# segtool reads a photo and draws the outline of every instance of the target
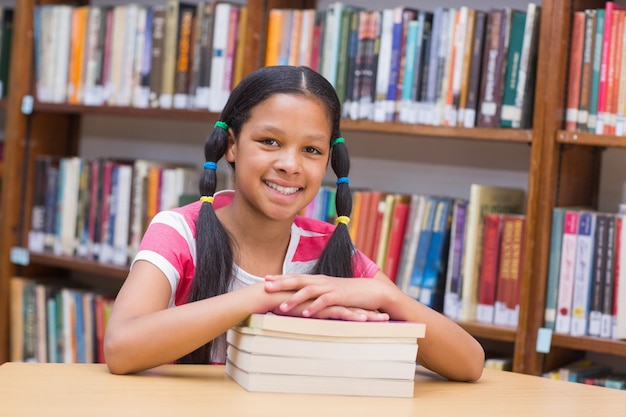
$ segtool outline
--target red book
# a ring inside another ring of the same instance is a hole
[[[581,81],[585,27],[585,12],[580,11],[574,13],[572,25],[572,32],[570,44],[570,54],[568,83],[565,129],[568,131],[576,131],[577,127]]]
[[[619,9],[620,10],[626,9],[626,7],[619,5],[612,1],[608,1],[605,5],[605,17],[602,42],[602,50],[600,74],[597,111],[598,113],[598,119],[596,129],[596,134],[602,134],[606,133],[604,129],[607,117],[606,110],[608,80],[611,52],[611,40],[613,21],[613,10]]]
[[[385,274],[394,282],[396,282],[396,276],[402,249],[406,224],[410,203],[410,197],[402,196],[398,196],[393,210],[391,227],[389,234],[389,240],[384,270]]]
[[[503,220],[503,214],[487,213],[484,219],[484,228],[480,275],[478,289],[477,321],[485,323],[493,323],[499,262],[500,256],[500,248],[501,232]]]
[[[378,227],[382,222],[379,222],[378,207],[382,194],[380,191],[370,191],[368,218],[365,231],[362,251],[366,256],[375,261],[376,253],[376,245],[377,233],[380,234]],[[382,221],[382,214],[379,219]]]

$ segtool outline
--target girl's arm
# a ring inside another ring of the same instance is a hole
[[[419,340],[417,362],[426,367],[451,380],[466,381],[474,381],[480,378],[484,365],[484,351],[479,342],[453,321],[436,311],[418,302],[404,293],[382,272],[378,272],[373,279],[365,278],[344,279],[321,276],[301,275],[267,276],[265,288],[267,292],[282,291],[297,291],[280,308],[284,313],[306,301],[312,301],[303,311],[304,316],[314,314],[320,309],[333,305],[360,308],[388,313],[391,319],[426,323],[426,337]]]
[[[105,357],[109,369],[112,373],[121,374],[136,372],[174,361],[202,346],[239,323],[251,313],[264,313],[270,311],[278,311],[278,306],[294,293],[281,291],[270,293],[266,292],[262,283],[251,285],[236,291],[168,309],[168,304],[171,294],[171,287],[165,275],[154,265],[146,261],[136,261],[116,298],[111,316],[108,323],[104,343]],[[380,313],[336,306],[317,310],[315,316],[321,318],[334,318],[348,320],[381,320]],[[299,315],[308,303],[303,303],[301,308],[295,308],[288,315]]]

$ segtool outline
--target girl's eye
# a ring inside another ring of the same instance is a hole
[[[258,142],[271,146],[277,146],[278,144],[276,140],[274,139],[266,138],[261,140]]]
[[[305,150],[306,153],[314,154],[319,155],[323,153],[317,148],[313,147],[312,147],[306,147]]]

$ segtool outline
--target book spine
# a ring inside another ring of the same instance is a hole
[[[513,127],[515,122],[520,119],[520,115],[516,106],[515,96],[516,96],[518,84],[520,81],[519,74],[519,70],[521,66],[521,58],[524,45],[525,29],[526,25],[527,13],[513,10],[511,18],[510,36],[503,88],[500,127]]]
[[[570,334],[574,336],[582,336],[588,334],[587,330],[589,315],[589,301],[594,253],[594,241],[596,222],[596,217],[595,213],[589,212],[581,212],[579,215],[579,221],[576,251],[576,265],[574,275],[574,285],[572,299],[572,318]]]
[[[505,254],[508,254],[510,263],[510,245],[500,254],[503,217],[501,214],[490,213],[485,215],[485,218],[481,264],[478,287],[478,298],[476,320],[485,323],[493,323],[494,319],[496,292],[499,264],[500,259],[502,259],[503,264],[507,258]],[[502,236],[503,244],[505,238]],[[506,233],[509,233],[508,228]]]
[[[482,11],[476,11],[475,24],[473,36],[473,46],[471,58],[471,64],[469,72],[469,78],[467,90],[467,102],[462,113],[462,126],[467,127],[474,127],[476,124],[478,105],[480,92],[480,84],[482,71],[482,63],[483,59],[482,54],[486,32],[487,14]]]
[[[555,326],[555,333],[569,334],[571,327],[571,311],[575,269],[576,261],[576,251],[578,228],[578,212],[569,210],[565,214],[562,242],[561,259],[557,306],[557,314]]]
[[[577,130],[582,131],[586,131],[589,114],[592,72],[593,58],[593,51],[596,16],[596,9],[589,9],[585,11],[585,23],[584,46],[582,57],[582,67],[578,113],[577,124]]]
[[[483,75],[477,125],[483,127],[496,127],[500,125],[501,101],[503,88],[506,57],[506,52],[508,48],[508,32],[511,13],[511,9],[496,9],[489,12],[489,18],[487,34],[484,53]]]
[[[454,204],[452,223],[451,227],[450,244],[448,259],[448,266],[446,280],[446,286],[444,296],[444,308],[443,313],[448,317],[455,320],[459,318],[460,314],[461,291],[462,285],[461,281],[463,248],[465,236],[465,222],[467,210],[467,200],[456,200]]]
[[[588,336],[600,337],[600,331],[603,295],[603,283],[606,267],[605,260],[606,254],[607,238],[608,234],[607,232],[608,214],[597,213],[594,243],[592,273],[592,283],[589,306],[589,317]]]
[[[419,301],[429,307],[437,311],[443,311],[443,302],[445,286],[445,274],[448,258],[448,252],[451,221],[451,200],[447,198],[440,198],[436,205],[431,238],[425,265],[422,283],[420,290]]]
[[[592,78],[591,83],[589,116],[588,117],[587,130],[592,133],[596,132],[598,113],[598,109],[601,66],[603,52],[603,35],[604,29],[605,11],[602,9],[596,9],[596,24],[593,49],[592,72]]]
[[[569,131],[575,131],[577,127],[580,90],[582,62],[583,57],[585,16],[584,12],[574,12],[572,33],[570,45],[570,59],[569,64],[568,87],[565,122],[565,129]]]
[[[554,330],[556,319],[557,294],[560,272],[560,264],[563,233],[565,208],[554,207],[552,214],[552,218],[550,242],[550,252],[548,270],[548,275],[546,289],[545,311],[544,316],[544,327],[548,329]]]

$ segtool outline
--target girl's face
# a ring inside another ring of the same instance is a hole
[[[315,99],[298,95],[276,94],[253,108],[250,119],[244,124],[237,140],[230,139],[226,159],[235,163],[235,181],[237,194],[253,209],[272,219],[279,220],[291,219],[316,196],[326,172],[330,149],[331,122],[323,104]]]

